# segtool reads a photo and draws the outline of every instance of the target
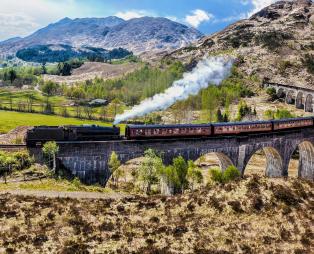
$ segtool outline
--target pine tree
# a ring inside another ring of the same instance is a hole
[[[221,111],[219,107],[216,114],[216,122],[224,122],[224,118],[221,112]]]

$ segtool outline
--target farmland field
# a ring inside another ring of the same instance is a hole
[[[21,126],[29,126],[48,125],[50,126],[69,125],[96,124],[102,126],[111,126],[111,123],[107,123],[99,121],[85,120],[81,120],[73,118],[67,118],[59,116],[46,115],[40,114],[25,113],[5,111],[0,110],[0,133],[6,133],[15,128]],[[121,125],[121,131],[123,132],[125,126]]]

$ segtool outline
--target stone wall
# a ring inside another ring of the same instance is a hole
[[[313,145],[314,139],[314,128],[306,128],[308,129],[288,131],[277,133],[259,134],[231,137],[220,137],[204,139],[155,140],[143,141],[127,141],[87,142],[59,143],[60,149],[58,156],[58,160],[60,163],[83,181],[89,184],[99,183],[103,185],[107,182],[110,176],[110,171],[107,164],[110,156],[114,150],[123,164],[130,160],[143,156],[145,150],[151,148],[161,154],[165,164],[170,164],[174,158],[180,155],[187,160],[196,160],[203,155],[210,153],[215,153],[220,161],[220,165],[223,171],[231,164],[235,165],[243,175],[246,167],[251,158],[258,150],[263,149],[266,155],[267,163],[266,174],[271,177],[280,177],[288,175],[288,167],[291,156],[300,144],[300,164],[299,175],[305,178],[314,179],[314,149]]]

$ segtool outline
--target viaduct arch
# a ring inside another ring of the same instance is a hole
[[[84,182],[90,184],[98,183],[105,184],[110,177],[110,171],[108,167],[108,162],[110,155],[114,150],[123,164],[135,158],[142,157],[145,151],[150,148],[161,154],[165,164],[170,164],[174,158],[181,155],[187,160],[196,160],[202,156],[209,153],[215,153],[219,160],[222,170],[226,169],[229,165],[233,164],[240,170],[243,176],[246,167],[252,156],[258,151],[263,149],[266,155],[267,162],[266,169],[266,175],[270,177],[284,177],[288,176],[288,169],[292,154],[299,147],[300,154],[299,171],[299,176],[307,179],[314,180],[314,127],[286,131],[228,137],[221,137],[197,139],[144,140],[138,141],[129,141],[125,140],[115,141],[91,142],[59,142],[60,152],[59,150],[58,159],[61,164]],[[31,152],[40,157],[41,152],[41,148],[30,148]]]
[[[274,83],[266,83],[262,85],[265,89],[270,88],[274,88],[276,91],[278,98],[286,99],[284,100],[288,104],[293,104],[297,107],[296,108],[305,110],[305,112],[314,112],[314,100],[313,102],[314,94],[314,90],[298,87],[293,86]]]

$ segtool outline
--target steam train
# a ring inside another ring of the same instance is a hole
[[[269,121],[247,122],[224,123],[206,124],[166,125],[127,125],[124,136],[120,136],[120,128],[115,126],[111,127],[102,127],[94,125],[72,126],[40,126],[29,129],[26,135],[26,142],[27,146],[32,146],[41,145],[49,141],[101,141],[127,139],[128,140],[162,139],[187,138],[202,138],[220,136],[224,136],[243,135],[253,133],[265,133],[269,132],[311,127],[314,127],[314,117],[310,117],[306,118],[299,118]]]
[[[55,141],[59,142],[64,141],[102,141],[120,139],[120,128],[116,127],[102,127],[95,125],[83,125],[81,126],[38,126],[31,129],[27,131],[25,141],[27,146],[32,147],[32,146],[41,145],[49,141]]]

